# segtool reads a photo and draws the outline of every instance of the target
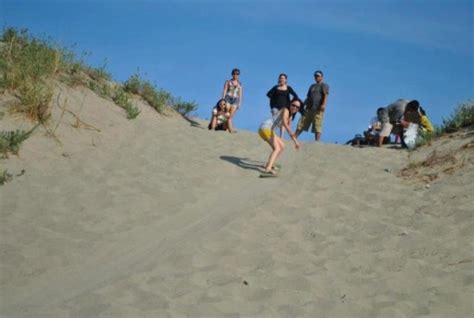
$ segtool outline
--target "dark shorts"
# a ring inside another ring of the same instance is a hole
[[[226,95],[225,100],[227,104],[232,106],[236,106],[238,105],[240,100],[239,99],[238,97],[233,97],[227,96]]]

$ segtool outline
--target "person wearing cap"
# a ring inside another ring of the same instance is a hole
[[[305,102],[306,108],[304,114],[299,120],[296,132],[295,131],[296,137],[300,135],[302,131],[308,131],[312,124],[312,130],[315,135],[315,140],[319,141],[321,137],[322,123],[327,103],[327,99],[329,92],[329,85],[323,81],[323,72],[319,70],[314,73],[316,83],[311,85],[309,88]]]

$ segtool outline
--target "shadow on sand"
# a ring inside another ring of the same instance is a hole
[[[262,172],[264,163],[263,162],[251,160],[247,158],[241,158],[233,156],[220,156],[220,159],[229,162],[238,166],[241,168],[250,170],[254,170],[260,172]]]
[[[183,118],[189,123],[191,124],[189,125],[196,128],[205,129],[208,127],[203,127],[199,122],[195,121],[192,119],[186,116],[182,115],[182,119]]]

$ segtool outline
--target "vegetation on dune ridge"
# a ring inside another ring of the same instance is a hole
[[[187,115],[197,109],[197,104],[193,102],[184,102],[179,98],[173,97],[171,93],[156,87],[148,81],[142,79],[136,74],[132,75],[122,86],[113,83],[111,75],[106,68],[106,63],[98,67],[92,67],[88,65],[84,61],[88,54],[84,54],[79,58],[71,50],[55,45],[51,39],[41,39],[30,36],[27,30],[19,30],[9,27],[4,30],[0,40],[0,91],[12,91],[21,101],[14,107],[14,111],[24,113],[30,118],[41,123],[49,118],[50,106],[53,95],[53,78],[72,86],[82,85],[88,87],[102,97],[111,100],[124,109],[129,119],[136,118],[140,112],[137,107],[133,106],[129,95],[123,95],[127,93],[140,95],[149,104],[161,114],[168,106],[183,115]]]
[[[182,115],[186,116],[197,110],[198,106],[194,101],[190,102],[185,102],[179,97],[174,97],[168,92],[157,87],[149,81],[142,78],[138,72],[129,77],[123,84],[123,90],[129,93],[139,95],[145,100],[154,108],[159,112],[162,113],[165,107],[169,106]]]
[[[437,127],[436,131],[437,135],[441,135],[445,133],[449,133],[457,131],[462,128],[474,125],[474,100],[468,100],[459,104],[454,110],[452,114],[448,117],[443,119],[443,124],[439,127]]]
[[[115,94],[113,97],[113,101],[118,105],[126,110],[128,120],[129,119],[133,119],[137,117],[140,113],[140,111],[137,107],[133,106],[130,98],[130,94],[125,91],[120,87],[116,89]]]
[[[470,100],[459,103],[450,116],[443,118],[443,123],[439,126],[435,126],[434,132],[430,133],[426,133],[422,134],[417,146],[429,145],[435,139],[439,138],[448,133],[453,133],[463,128],[467,127],[474,126],[474,101]]]
[[[12,106],[12,111],[25,114],[30,119],[41,124],[47,121],[50,115],[50,107],[54,92],[54,80],[63,82],[72,87],[77,86],[84,86],[90,88],[98,95],[113,102],[125,110],[128,119],[135,119],[140,113],[140,109],[132,104],[131,94],[140,95],[149,105],[162,114],[169,107],[186,116],[197,110],[197,104],[193,102],[185,102],[166,91],[158,88],[149,81],[143,79],[137,74],[132,75],[123,85],[113,83],[111,74],[107,70],[105,61],[100,67],[93,67],[86,64],[85,60],[89,54],[83,54],[79,57],[69,49],[56,45],[50,38],[37,38],[30,35],[26,29],[21,30],[11,27],[6,27],[0,37],[0,94],[7,92],[13,93],[20,101]],[[21,143],[31,135],[32,130],[28,132],[17,130],[18,131],[0,131],[0,157],[6,158],[8,153],[17,154]]]

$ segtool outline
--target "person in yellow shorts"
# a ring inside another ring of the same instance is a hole
[[[295,98],[290,103],[290,108],[285,107],[283,108],[271,118],[264,121],[260,126],[258,132],[260,137],[269,144],[272,149],[272,151],[264,168],[266,174],[276,174],[276,172],[273,168],[277,159],[283,151],[285,146],[283,140],[278,136],[274,132],[276,128],[284,127],[293,141],[297,150],[300,146],[295,133],[291,129],[291,121],[302,106],[302,103],[299,99]]]
[[[307,95],[307,97],[305,101],[306,109],[299,121],[297,126],[296,135],[299,136],[302,131],[308,131],[312,125],[312,131],[315,135],[315,140],[320,141],[322,129],[322,124],[326,108],[327,100],[329,93],[329,85],[324,82],[323,73],[322,71],[316,71],[314,75],[316,83],[310,86]]]

